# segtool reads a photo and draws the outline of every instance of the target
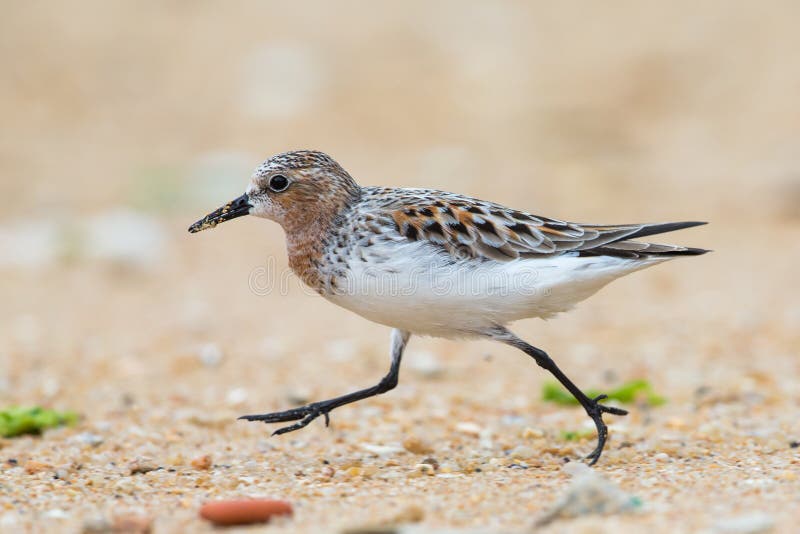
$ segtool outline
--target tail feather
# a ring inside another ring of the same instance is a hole
[[[643,225],[640,229],[631,234],[627,235],[623,238],[625,241],[647,236],[670,232],[682,229],[704,225],[708,222],[696,221],[684,221],[682,222],[663,223],[647,224]]]
[[[711,251],[705,249],[665,244],[646,243],[634,241],[620,241],[589,250],[581,251],[581,255],[598,255],[631,258],[659,257],[692,256],[701,255]]]

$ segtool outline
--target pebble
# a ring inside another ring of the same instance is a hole
[[[49,464],[33,460],[29,460],[31,461],[26,462],[24,466],[25,472],[28,474],[34,474],[51,469],[53,467]]]
[[[526,439],[535,439],[542,438],[546,435],[542,430],[529,427],[526,427],[522,433],[522,437]]]
[[[396,454],[404,452],[406,450],[404,448],[395,446],[387,446],[365,443],[360,445],[362,449],[379,456],[387,456]]]
[[[84,534],[106,534],[112,532],[112,523],[103,517],[94,517],[84,520],[81,531]]]
[[[416,523],[420,522],[424,519],[425,515],[424,509],[421,506],[414,504],[405,507],[393,518],[393,522],[398,523]]]
[[[372,524],[346,528],[341,531],[341,534],[398,534],[406,531],[399,528],[402,525],[422,522],[425,516],[425,512],[423,508],[416,504],[412,504],[403,508],[395,515],[381,519]],[[424,532],[430,532],[428,529]]]
[[[50,519],[64,519],[69,517],[68,513],[61,509],[54,509],[46,511],[43,515],[44,517]]]
[[[247,389],[240,387],[231,389],[226,396],[226,401],[228,405],[233,406],[238,406],[244,404],[247,400],[249,395]]]
[[[775,521],[773,517],[764,513],[752,513],[750,514],[732,517],[714,523],[713,532],[720,534],[760,534],[769,532],[773,530],[775,525]]]
[[[622,491],[619,487],[585,464],[578,462],[569,462],[562,469],[573,477],[566,492],[557,503],[536,522],[536,526],[542,526],[562,518],[571,518],[593,514],[607,514],[631,512],[641,507],[641,501],[637,498]]]
[[[293,511],[290,503],[285,501],[268,499],[241,499],[239,500],[213,501],[205,503],[200,509],[199,513],[202,518],[220,526],[241,525],[268,522],[273,516],[292,515]]]
[[[89,432],[83,432],[72,437],[70,441],[80,444],[87,445],[94,447],[101,445],[104,441],[103,437],[93,433]]]
[[[138,534],[150,534],[153,529],[153,519],[147,516],[137,515],[129,514],[131,515],[122,515],[114,517],[111,527],[111,533]]]
[[[285,396],[286,400],[293,406],[301,406],[310,403],[311,392],[305,388],[294,388],[286,393]]]
[[[428,352],[418,352],[412,356],[409,360],[408,366],[416,373],[423,378],[432,379],[440,378],[444,375],[446,370],[434,353]]]
[[[326,465],[321,469],[320,473],[320,477],[327,480],[332,479],[335,475],[336,471],[332,466],[328,465]]]
[[[455,425],[455,429],[459,432],[475,437],[481,436],[482,429],[479,425],[473,422],[460,422]]]
[[[128,467],[130,475],[140,474],[144,474],[156,470],[160,467],[149,457],[144,457],[140,456],[133,460],[134,461],[129,462]]]
[[[435,474],[435,470],[434,466],[428,463],[421,463],[414,466],[414,472],[418,475],[425,475],[432,476]]]
[[[200,346],[197,351],[197,357],[204,366],[212,368],[219,366],[223,358],[223,353],[221,349],[217,344],[211,343],[207,343]]]
[[[410,436],[403,440],[403,446],[407,451],[412,453],[421,455],[426,454],[430,454],[433,452],[433,448],[426,442],[415,436]]]
[[[209,470],[212,466],[212,456],[206,454],[193,458],[190,463],[193,468],[200,470]]]
[[[510,457],[517,459],[524,459],[533,457],[535,455],[535,451],[530,447],[521,445],[514,448],[510,453]]]

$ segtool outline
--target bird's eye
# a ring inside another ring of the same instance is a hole
[[[288,179],[282,175],[274,175],[269,182],[269,187],[272,191],[277,192],[282,192],[288,187],[289,183]]]

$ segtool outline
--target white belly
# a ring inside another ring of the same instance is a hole
[[[536,259],[519,259],[507,262],[464,260],[453,262],[450,256],[425,242],[401,243],[393,242],[368,251],[382,261],[362,261],[360,257],[348,262],[349,272],[347,278],[337,280],[338,292],[325,296],[328,300],[375,322],[423,335],[442,337],[466,337],[496,325],[504,325],[516,320],[532,317],[546,318],[568,310],[616,278],[659,262],[664,259],[636,260],[600,256],[592,257],[564,256]]]

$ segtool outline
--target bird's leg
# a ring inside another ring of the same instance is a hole
[[[599,401],[605,399],[607,395],[601,395],[594,398],[589,398],[562,372],[551,358],[543,351],[525,342],[504,327],[496,327],[484,333],[487,337],[505,343],[521,350],[533,358],[539,366],[550,372],[580,403],[596,425],[598,437],[597,446],[586,458],[591,466],[597,462],[607,441],[608,429],[602,418],[603,413],[623,416],[628,414],[627,410],[603,405]]]
[[[396,329],[391,332],[391,355],[392,359],[389,372],[383,377],[377,385],[351,393],[323,401],[311,403],[307,405],[285,411],[266,414],[240,416],[239,419],[269,423],[297,421],[297,423],[277,429],[272,435],[284,434],[303,428],[319,416],[324,416],[326,425],[329,426],[329,413],[337,407],[387,392],[396,387],[398,381],[400,365],[404,349],[410,337],[410,333]]]

